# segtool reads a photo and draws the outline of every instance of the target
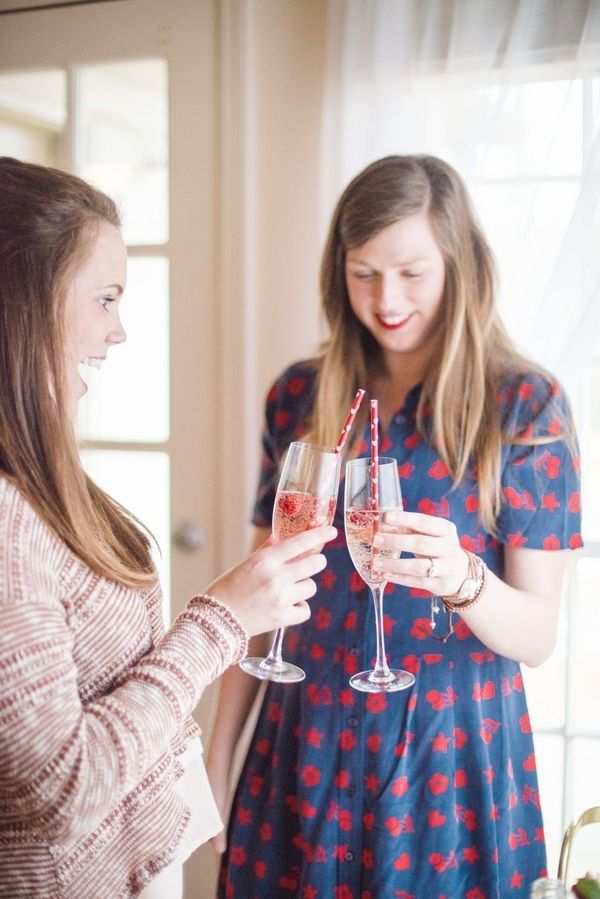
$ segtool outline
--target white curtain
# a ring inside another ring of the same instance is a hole
[[[466,181],[499,263],[501,279],[500,307],[505,321],[519,346],[559,376],[569,391],[575,391],[589,362],[600,347],[600,211],[600,0],[328,0],[327,60],[323,110],[322,176],[322,232],[340,192],[353,175],[374,159],[392,153],[426,152],[441,156],[454,165]]]

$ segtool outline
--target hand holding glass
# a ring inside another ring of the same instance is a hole
[[[340,453],[303,442],[293,442],[289,447],[279,482],[273,512],[272,529],[274,541],[278,541],[315,527],[332,524],[336,508],[340,474]],[[270,652],[266,658],[246,657],[240,664],[245,671],[261,679],[282,682],[300,681],[306,676],[302,668],[282,660],[282,645],[285,628],[278,628]]]
[[[373,570],[372,562],[374,554],[379,552],[382,557],[393,556],[391,552],[373,549],[373,538],[377,530],[377,523],[388,509],[403,509],[396,460],[380,456],[378,463],[378,482],[379,502],[377,511],[372,508],[370,486],[370,458],[351,459],[346,465],[345,490],[345,530],[348,548],[354,565],[360,575],[370,588],[374,604],[376,635],[376,668],[355,674],[350,679],[351,686],[358,690],[366,692],[388,692],[406,689],[414,683],[414,676],[403,669],[390,669],[386,659],[383,624],[383,595],[386,582],[382,576]]]

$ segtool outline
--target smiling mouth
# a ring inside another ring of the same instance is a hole
[[[390,330],[395,330],[400,328],[406,324],[412,317],[412,313],[405,315],[384,315],[376,314],[377,319],[384,328]]]
[[[99,370],[104,360],[104,359],[100,357],[92,357],[88,356],[83,358],[80,363],[80,364],[88,366]]]

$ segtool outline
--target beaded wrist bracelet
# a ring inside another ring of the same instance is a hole
[[[474,606],[483,596],[487,581],[487,567],[483,559],[466,550],[463,550],[469,558],[469,571],[467,577],[455,594],[440,597],[444,606],[447,611],[461,612]]]

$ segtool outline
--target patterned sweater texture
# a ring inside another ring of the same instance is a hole
[[[166,634],[163,626],[160,587],[132,590],[95,574],[50,531],[20,492],[0,476],[0,897],[43,899],[132,899],[172,860],[190,815],[174,784],[183,771],[179,760],[189,740],[199,737],[191,714],[206,686],[247,651],[247,635],[235,616],[217,601],[194,597]]]

